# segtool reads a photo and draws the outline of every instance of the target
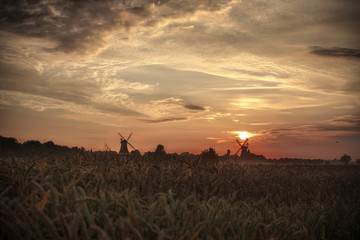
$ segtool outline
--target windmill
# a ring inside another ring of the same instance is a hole
[[[134,149],[135,150],[136,150],[128,141],[132,135],[132,134],[131,132],[129,136],[127,137],[129,138],[124,138],[119,132],[118,134],[120,137],[120,142],[121,146],[120,149],[119,154],[129,154],[129,151],[127,145],[128,145]]]
[[[235,154],[236,156],[239,152],[240,150],[241,152],[240,157],[242,158],[246,157],[249,153],[248,146],[249,145],[248,142],[248,138],[246,138],[246,140],[241,144],[239,140],[237,138],[236,141],[239,145],[240,147],[236,153]]]

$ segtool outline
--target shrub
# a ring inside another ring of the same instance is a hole
[[[201,156],[202,159],[215,160],[218,158],[218,154],[216,153],[215,149],[210,147],[209,149],[206,149],[202,151]]]
[[[17,139],[13,138],[9,138],[1,136],[0,137],[0,153],[5,154],[12,152],[14,152],[19,145]]]
[[[344,164],[348,164],[351,160],[352,159],[351,156],[350,156],[346,154],[344,154],[340,159],[340,161],[344,163]]]

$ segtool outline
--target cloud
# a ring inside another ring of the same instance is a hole
[[[40,75],[35,69],[28,66],[24,66],[13,64],[9,64],[4,61],[0,61],[0,89],[5,90],[16,91],[39,96],[46,97],[58,100],[70,102],[78,104],[89,104],[91,95],[92,94],[98,92],[98,87],[92,82],[86,81],[86,79],[81,79],[77,78],[76,81],[66,79],[65,75],[52,76],[54,75]]]
[[[98,110],[98,111],[103,113],[107,113],[124,116],[141,116],[145,115],[143,113],[139,113],[138,111],[130,109],[125,106],[120,105],[108,104],[101,104],[93,103],[92,106],[92,108]]]
[[[278,78],[286,79],[291,77],[291,74],[288,73],[284,71],[278,71],[274,69],[269,68],[268,70],[266,69],[263,70],[265,71],[254,71],[242,69],[229,69],[229,70],[245,74],[249,75],[262,77],[267,76],[272,76]]]
[[[67,102],[57,99],[50,98],[21,92],[4,90],[0,90],[0,104],[11,106],[19,106],[27,108],[38,111],[44,111],[50,109],[62,109],[73,112],[85,112],[90,110],[87,106],[82,106],[78,104]]]
[[[296,141],[296,139],[305,139],[309,141],[313,141],[317,139],[321,139],[324,140],[338,136],[353,135],[360,135],[360,116],[345,115],[343,116],[337,116],[329,120],[322,123],[314,124],[301,125],[293,127],[285,128],[275,128],[267,130],[262,131],[257,135],[261,138],[270,139],[276,139],[282,141],[287,141],[288,138],[292,138]]]
[[[321,125],[313,127],[315,130],[325,132],[336,132],[350,134],[355,134],[359,135],[360,133],[360,126],[358,125],[353,126],[345,125]]]
[[[82,1],[70,0],[65,2],[61,0],[13,1],[5,0],[0,2],[0,30],[15,33],[20,35],[54,40],[56,46],[50,50],[56,51],[85,53],[94,52],[109,45],[108,38],[116,35],[117,40],[122,39],[129,39],[130,30],[136,27],[145,27],[138,32],[143,33],[143,29],[148,29],[151,34],[165,35],[153,41],[159,45],[176,42],[176,44],[183,42],[188,48],[193,46],[192,51],[196,50],[203,53],[207,51],[219,53],[223,52],[237,54],[244,51],[252,51],[263,55],[267,53],[278,54],[288,51],[287,44],[277,46],[272,39],[284,41],[302,40],[303,36],[294,36],[294,34],[303,34],[303,29],[307,29],[314,24],[331,24],[345,30],[344,24],[352,31],[358,24],[358,3],[354,1],[336,1],[332,0],[320,1],[316,5],[311,1],[303,1],[296,4],[285,1],[277,2],[261,1],[201,0],[132,0],[114,1],[110,0],[98,1],[94,0]],[[214,21],[203,21],[212,17]],[[189,18],[190,14],[194,18]],[[188,30],[187,34],[183,33]]]
[[[350,57],[359,58],[360,56],[360,50],[356,49],[345,48],[335,47],[329,48],[317,46],[313,46],[309,48],[313,50],[310,51],[310,53],[317,55],[323,56],[338,57]]]
[[[127,0],[119,1],[105,0],[101,1],[91,0],[85,1],[71,0],[67,1],[57,0],[49,1],[45,0],[29,1],[5,1],[0,2],[0,30],[10,32],[29,37],[43,38],[47,38],[57,42],[57,47],[47,50],[56,51],[86,53],[93,52],[106,46],[108,37],[117,33],[127,34],[128,30],[140,24],[142,20],[147,19],[147,25],[151,26],[163,19],[181,16],[200,10],[213,11],[220,8],[230,0],[213,1],[203,0],[195,1],[161,0],[163,1],[151,0]],[[160,13],[153,15],[154,9],[160,9]]]
[[[230,113],[223,113],[219,112],[214,114],[210,114],[206,116],[205,115],[205,119],[210,120],[214,120],[218,118],[231,117],[232,114]]]
[[[188,1],[178,1],[177,7],[170,8],[172,1],[156,15],[152,15],[152,19],[163,16],[158,22],[159,29],[155,34],[151,32],[155,44],[173,49],[180,46],[183,55],[186,52],[197,53],[202,56],[206,55],[218,58],[225,57],[229,62],[229,56],[238,56],[243,53],[250,53],[262,56],[267,56],[272,58],[282,56],[293,56],[303,51],[302,46],[307,45],[321,45],[330,44],[337,45],[341,43],[346,47],[350,47],[356,43],[359,36],[355,26],[359,26],[359,13],[358,9],[359,3],[352,1],[320,0],[315,3],[310,0],[304,0],[295,4],[291,1],[273,1],[256,0],[252,1],[233,1],[220,4],[210,13],[196,10],[208,9],[196,1],[188,3],[189,9],[183,6]],[[192,13],[191,17],[186,16],[164,20],[169,15],[180,15],[184,13]],[[328,37],[318,37],[324,35]]]
[[[141,19],[145,17],[149,14],[147,4],[142,1],[121,1],[116,2],[108,0],[104,1],[97,1],[93,0],[85,1],[64,1],[60,0],[50,1],[41,0],[37,1],[2,1],[0,7],[0,29],[26,36],[42,38],[49,38],[57,42],[57,46],[54,50],[60,50],[66,52],[71,52],[75,51],[83,53],[103,47],[107,36],[114,31],[121,29],[125,31],[133,26]]]
[[[154,119],[140,119],[140,121],[151,123],[161,123],[166,122],[181,121],[188,120],[188,118],[184,117],[173,117],[175,118],[170,118]]]
[[[199,111],[205,111],[206,109],[204,107],[190,104],[186,105],[184,105],[184,107],[190,110]]]
[[[182,1],[176,0],[171,0],[170,2],[169,0],[167,5],[172,9],[187,12],[192,12],[196,10],[202,10],[213,11],[218,10],[228,3],[232,1],[230,0],[200,0],[196,1],[190,0],[180,0]]]
[[[81,114],[82,113],[86,114],[99,113],[109,113],[117,115],[126,116],[144,116],[144,114],[138,112],[130,109],[123,105],[118,105],[106,103],[90,102],[86,104],[71,102],[49,97],[37,95],[21,92],[16,91],[0,90],[0,104],[14,107],[15,106],[19,106],[42,112],[47,110],[54,109],[60,109],[69,112]]]
[[[250,123],[250,125],[255,126],[262,126],[269,125],[272,123],[268,122],[259,122],[255,123]]]
[[[360,126],[360,116],[346,115],[342,115],[344,116],[338,116],[332,119],[331,121],[335,122],[339,122],[351,124],[355,124]]]
[[[69,65],[66,70],[60,74],[46,69],[41,76],[36,70],[28,66],[13,65],[0,60],[0,98],[9,99],[11,95],[11,101],[7,101],[8,105],[24,105],[30,98],[34,105],[27,103],[25,107],[47,110],[53,103],[53,108],[61,108],[69,110],[67,106],[82,106],[90,109],[86,110],[128,116],[140,116],[145,115],[137,111],[133,98],[128,94],[150,94],[157,85],[155,84],[148,84],[135,81],[127,81],[110,76],[108,77],[99,72],[94,76],[88,75],[83,68],[72,69]],[[71,107],[72,111],[80,111],[80,107]]]

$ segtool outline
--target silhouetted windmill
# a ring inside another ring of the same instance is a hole
[[[129,151],[127,145],[128,145],[134,149],[135,151],[136,149],[128,142],[131,136],[132,136],[132,132],[128,137],[129,138],[124,138],[119,132],[118,134],[120,137],[120,141],[121,145],[120,149],[119,154],[129,154]]]
[[[240,157],[243,158],[247,156],[249,152],[248,149],[248,137],[244,142],[242,145],[238,139],[236,139],[236,141],[239,145],[240,147],[236,153],[234,154],[237,155],[241,149],[241,152]]]

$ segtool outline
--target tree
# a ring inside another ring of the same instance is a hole
[[[216,153],[215,149],[210,147],[209,149],[204,149],[201,153],[201,158],[211,160],[216,160],[218,158],[218,154]]]
[[[24,141],[23,146],[25,151],[34,153],[37,152],[42,152],[43,148],[43,145],[39,142],[41,141],[35,140],[29,140],[25,142]]]
[[[141,157],[141,154],[139,150],[133,150],[129,153],[132,155],[137,157]]]
[[[356,162],[356,164],[360,165],[360,159],[357,159]]]
[[[44,143],[45,146],[49,148],[53,148],[55,145],[53,141],[46,141],[48,142]]]
[[[155,153],[155,157],[159,159],[165,159],[166,157],[166,153],[165,149],[163,145],[159,144],[156,149],[154,155]]]
[[[344,163],[344,164],[348,164],[351,160],[352,159],[351,156],[350,156],[346,154],[344,154],[340,159],[340,161]]]
[[[166,153],[165,149],[163,145],[159,144],[156,149],[155,152],[157,155],[161,155],[166,154]]]
[[[18,143],[17,139],[13,138],[9,138],[1,136],[0,137],[0,153],[6,154],[11,152],[15,152],[17,148],[18,148],[20,144]]]
[[[224,156],[226,156],[226,157],[230,156],[231,151],[230,150],[229,148]]]

